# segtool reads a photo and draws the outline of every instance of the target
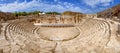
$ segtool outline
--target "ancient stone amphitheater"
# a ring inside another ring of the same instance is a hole
[[[88,16],[81,18],[82,17],[68,18],[33,18],[36,20],[32,21],[28,21],[28,19],[24,19],[14,20],[4,23],[0,24],[2,25],[0,37],[0,53],[120,53],[120,36],[118,32],[119,31],[118,26],[120,24],[111,20],[106,20],[98,18],[97,18],[94,16]]]

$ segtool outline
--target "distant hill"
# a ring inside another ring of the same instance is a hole
[[[108,9],[101,12],[97,13],[98,16],[97,17],[105,18],[109,18],[117,16],[119,19],[120,17],[120,4],[117,5],[113,7]]]
[[[74,12],[70,11],[66,11],[62,13],[62,15],[73,16],[77,17],[76,16],[82,17],[86,16],[86,15],[79,12]]]
[[[5,21],[10,20],[18,18],[12,14],[13,13],[5,12],[0,12],[0,22],[1,20]]]
[[[64,11],[62,15],[69,15],[74,16],[78,14],[83,14],[79,12],[78,12],[66,11],[65,12]]]

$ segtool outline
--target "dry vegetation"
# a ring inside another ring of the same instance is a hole
[[[11,13],[5,12],[7,13],[3,12],[0,12],[0,21],[4,21],[17,19],[18,18]]]
[[[120,19],[120,4],[118,5],[108,9],[101,12],[97,13],[98,17],[105,18],[111,18],[116,16],[117,17]]]
[[[86,15],[82,13],[78,12],[66,11],[61,14],[63,15],[74,16],[85,17]]]
[[[78,12],[66,11],[65,12],[64,11],[62,15],[69,15],[74,16],[79,14],[83,14],[79,12]]]

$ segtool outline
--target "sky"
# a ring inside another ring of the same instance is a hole
[[[28,12],[35,11],[50,12],[55,12],[53,11],[57,12],[61,12],[61,13],[65,11],[70,11],[79,12],[83,13],[90,14],[96,13],[104,10],[116,5],[120,4],[120,0],[0,0],[0,11],[5,12],[21,12],[25,11]]]

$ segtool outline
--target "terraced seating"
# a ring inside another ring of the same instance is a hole
[[[35,28],[33,24],[32,26],[30,23],[23,21],[25,22],[21,21],[15,21],[17,22],[13,22],[7,25],[9,26],[6,26],[7,30],[6,31],[6,35],[8,36],[9,40],[14,41],[19,34],[19,36],[22,35],[23,37],[30,37],[27,35],[32,35],[33,32],[32,31],[33,28]],[[26,23],[27,23],[27,24],[26,25]],[[28,26],[28,24],[29,24],[29,25]],[[27,26],[27,27],[26,28],[26,26]],[[29,27],[30,27],[30,28],[29,29]],[[14,38],[13,39],[13,37],[14,37]],[[28,39],[29,39],[30,38],[28,38]]]
[[[54,53],[63,53],[61,52],[70,53],[83,53],[87,52],[90,53],[94,52],[99,53],[97,52],[104,53],[100,51],[104,51],[106,48],[104,47],[108,47],[107,44],[109,43],[111,36],[110,24],[107,22],[103,20],[96,19],[90,18],[87,19],[86,19],[82,22],[81,20],[79,23],[71,24],[58,24],[60,23],[54,24],[43,24],[39,26],[40,25],[35,25],[32,23],[25,20],[21,20],[12,22],[7,25],[6,27],[5,34],[6,38],[12,46],[9,47],[11,48],[5,53],[9,53],[9,51],[10,49],[11,53],[18,53],[16,52],[23,53],[46,53],[44,52],[49,53],[49,52]],[[108,51],[110,51],[109,49]],[[4,53],[4,50],[3,51]]]
[[[79,26],[79,27],[83,33],[81,37],[82,39],[82,37],[86,37],[91,36],[96,33],[97,35],[98,33],[98,35],[102,33],[105,34],[109,31],[109,26],[106,22],[98,20],[95,20],[91,19],[93,20],[88,20],[88,21],[84,23],[84,25]],[[92,27],[91,28],[91,26],[92,26]]]

